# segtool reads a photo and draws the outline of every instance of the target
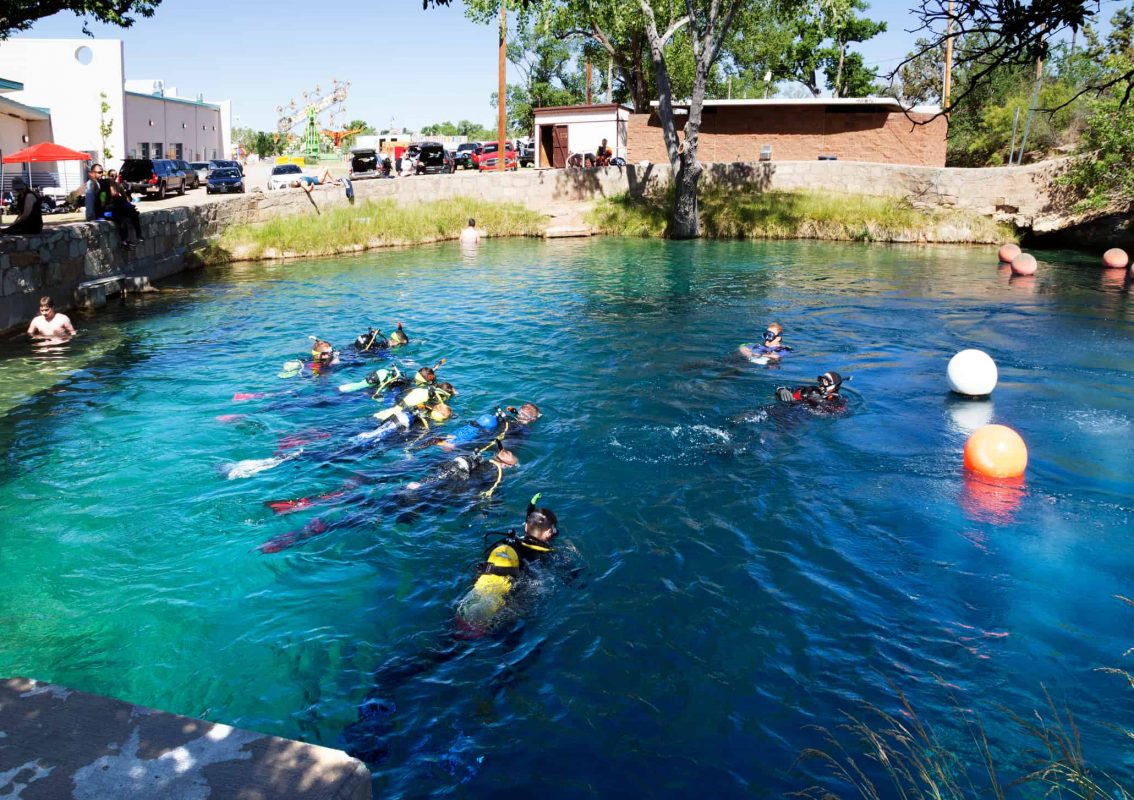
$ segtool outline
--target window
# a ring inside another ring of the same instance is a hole
[[[147,142],[140,143],[141,154],[141,158],[147,159],[151,157],[150,148],[150,144]]]
[[[175,158],[179,160],[183,160],[183,143],[177,143],[174,145],[175,153]]]
[[[152,158],[164,158],[163,154],[162,143],[156,141],[153,145],[153,151]]]

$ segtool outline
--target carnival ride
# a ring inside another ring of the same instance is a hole
[[[332,89],[325,94],[317,85],[313,92],[302,92],[302,104],[293,99],[288,106],[278,106],[277,111],[280,115],[277,127],[281,135],[290,136],[293,129],[302,124],[307,123],[302,137],[302,151],[305,157],[316,161],[321,155],[321,135],[330,131],[322,131],[318,122],[319,116],[327,112],[331,129],[337,127],[337,119],[344,111],[343,106],[351,86],[350,81],[339,81],[332,78]],[[337,138],[331,137],[337,147],[344,135],[340,134]]]

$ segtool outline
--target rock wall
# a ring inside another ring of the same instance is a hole
[[[60,311],[74,305],[80,284],[117,275],[135,278],[162,279],[197,264],[193,254],[229,226],[306,213],[348,203],[341,187],[317,187],[311,194],[294,190],[221,197],[198,205],[151,209],[141,203],[144,242],[135,250],[121,250],[114,225],[105,221],[52,226],[36,236],[0,236],[0,331],[23,326],[36,314],[39,296],[51,295]],[[775,161],[769,162],[708,165],[705,180],[745,188],[826,191],[905,197],[916,203],[953,205],[987,214],[1003,213],[1025,227],[1051,204],[1047,187],[1060,162],[1009,168],[961,169],[888,165],[845,161]],[[455,197],[469,197],[492,202],[516,202],[541,212],[558,205],[592,201],[624,192],[636,194],[665,185],[671,177],[668,165],[641,164],[620,168],[589,170],[526,170],[505,175],[462,172],[453,175],[355,182],[356,199],[391,199],[408,204]]]

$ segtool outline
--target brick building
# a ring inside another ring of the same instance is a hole
[[[770,160],[810,161],[832,157],[842,160],[941,167],[945,165],[947,120],[936,107],[920,107],[906,113],[895,99],[884,98],[817,98],[813,99],[705,100],[699,140],[698,159],[706,163],[751,162],[761,160],[761,153],[770,154]],[[628,161],[668,162],[656,110],[649,114],[630,114],[627,125]],[[677,104],[677,113],[684,115],[687,111]],[[685,116],[677,117],[679,131]]]

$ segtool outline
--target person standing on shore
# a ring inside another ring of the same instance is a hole
[[[40,314],[32,320],[27,331],[28,335],[38,339],[68,337],[77,333],[66,315],[54,311],[52,299],[48,296],[42,296],[39,302],[39,308]]]

